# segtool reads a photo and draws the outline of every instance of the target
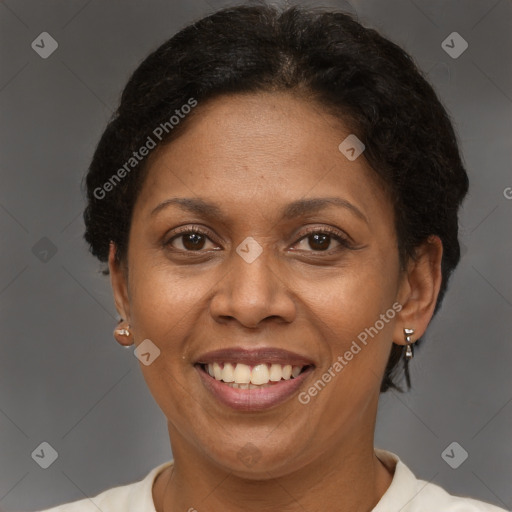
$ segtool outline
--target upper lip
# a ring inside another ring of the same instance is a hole
[[[247,349],[239,347],[226,348],[208,352],[197,358],[196,364],[206,364],[223,362],[240,363],[249,365],[264,364],[276,364],[298,366],[303,366],[314,365],[314,363],[310,358],[287,350],[267,347],[252,349]]]

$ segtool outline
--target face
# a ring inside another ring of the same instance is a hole
[[[362,155],[351,162],[337,147],[351,132],[317,106],[282,92],[223,97],[201,106],[181,136],[154,155],[133,211],[126,270],[114,263],[111,249],[110,267],[117,307],[132,328],[136,345],[149,338],[161,353],[150,365],[139,365],[152,394],[168,421],[174,457],[186,453],[240,475],[256,478],[269,472],[278,476],[317,460],[326,460],[343,447],[355,449],[362,439],[372,439],[381,380],[393,341],[402,343],[405,312],[420,331],[426,326],[433,304],[421,314],[406,301],[415,296],[413,281],[400,271],[392,203]],[[245,383],[250,377],[257,387],[245,389],[223,382],[234,378]],[[290,378],[288,364],[296,377]]]

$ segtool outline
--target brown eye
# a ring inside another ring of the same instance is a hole
[[[350,248],[350,244],[348,240],[337,231],[326,228],[321,229],[317,228],[309,231],[304,237],[299,240],[299,243],[307,244],[308,247],[314,251],[321,252],[325,252],[332,249],[331,244],[334,239],[341,247]]]
[[[197,228],[189,228],[181,229],[181,231],[166,242],[165,245],[177,250],[185,252],[194,252],[200,251],[204,248],[206,241],[210,239],[205,232]]]
[[[205,241],[205,237],[201,234],[195,233],[191,233],[186,235],[181,235],[183,246],[188,250],[195,250],[202,249],[204,245]]]
[[[314,234],[307,237],[310,247],[314,250],[318,250],[320,251],[325,250],[329,247],[331,240],[331,236],[327,234],[320,233],[318,234]]]

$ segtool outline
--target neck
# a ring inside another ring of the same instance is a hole
[[[246,512],[276,511],[295,512],[329,510],[349,510],[353,512],[370,512],[376,505],[391,483],[392,474],[376,457],[373,447],[373,434],[369,440],[364,435],[356,435],[324,454],[320,454],[308,463],[283,476],[275,477],[268,471],[266,478],[257,480],[245,478],[220,468],[201,452],[194,451],[191,446],[180,443],[173,445],[174,464],[153,487],[153,496],[157,512],[170,512],[176,510],[223,510],[227,512],[239,512],[241,503]]]

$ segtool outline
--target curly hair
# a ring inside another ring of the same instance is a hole
[[[97,193],[145,143],[157,127],[165,122],[192,99],[200,105],[173,129],[168,129],[158,144],[170,143],[191,120],[204,102],[223,95],[269,91],[286,91],[299,94],[337,116],[366,146],[363,156],[385,184],[394,208],[399,257],[402,268],[415,254],[415,249],[431,235],[438,235],[443,245],[442,282],[434,312],[439,310],[450,276],[460,259],[458,236],[458,210],[468,190],[468,180],[450,118],[432,87],[407,53],[373,29],[364,27],[351,14],[329,10],[293,7],[283,10],[265,4],[238,6],[222,9],[184,28],[150,54],[133,73],[123,91],[119,105],[99,141],[86,177],[87,206],[84,212],[85,234],[91,253],[102,262],[107,262],[110,241],[116,243],[116,260],[125,262],[133,206],[148,169],[147,158],[140,159],[135,171],[127,173],[105,195]],[[392,388],[402,391],[397,381],[403,348],[393,343],[381,385],[382,392]],[[408,388],[410,384],[407,364],[404,358],[404,367]]]

